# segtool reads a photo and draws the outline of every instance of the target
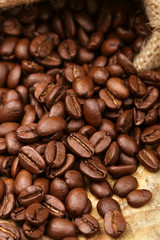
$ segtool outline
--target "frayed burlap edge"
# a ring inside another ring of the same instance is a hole
[[[35,2],[39,2],[41,0],[0,0],[0,8],[2,9],[6,9],[14,7],[19,5],[26,4],[24,5],[29,5]]]

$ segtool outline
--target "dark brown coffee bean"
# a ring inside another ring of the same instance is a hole
[[[47,194],[44,199],[43,205],[44,205],[49,211],[50,216],[55,218],[56,217],[63,217],[65,214],[65,210],[66,212],[64,204],[56,197],[51,195]]]
[[[88,197],[87,200],[87,204],[83,214],[89,214],[91,212],[92,208],[92,204],[90,199]]]
[[[2,58],[5,60],[10,61],[8,60],[12,60],[16,57],[15,56],[14,52],[16,44],[18,40],[19,39],[15,36],[10,36],[6,38],[5,38],[1,44],[0,49],[0,53]]]
[[[125,231],[126,227],[126,222],[121,212],[120,212],[116,210],[112,211],[108,211],[105,215],[104,220],[104,229],[108,235],[110,235],[112,237],[116,238],[118,237]]]
[[[44,193],[43,189],[41,187],[33,185],[30,186],[22,190],[19,194],[17,198],[18,201],[21,206],[27,207],[32,203],[37,203],[42,202],[45,196]]]
[[[138,147],[134,139],[135,138],[133,138],[130,136],[126,134],[122,134],[118,136],[117,141],[120,147],[127,155],[133,157],[131,156],[135,156],[135,155],[138,151]]]
[[[1,188],[0,195],[0,200],[4,197],[6,189],[4,188],[6,188],[5,185],[5,184],[2,178],[0,178],[0,190]]]
[[[0,110],[0,123],[3,123],[11,121],[12,122],[19,120],[23,113],[23,105],[21,101],[17,100],[14,100],[10,101],[4,104],[2,108]]]
[[[26,237],[32,240],[33,238],[33,240],[36,239],[34,240],[38,239],[37,240],[41,238],[43,235],[45,231],[45,225],[43,224],[39,226],[36,227],[29,225],[26,221],[23,225],[23,232],[25,236]]]
[[[65,101],[65,107],[68,114],[73,118],[78,119],[82,117],[82,111],[81,106],[76,96],[72,95],[70,95],[70,94],[66,96]]]
[[[75,170],[70,170],[66,172],[64,176],[64,179],[69,188],[71,189],[79,187],[84,188],[85,184],[84,178],[82,174],[79,172]]]
[[[12,239],[20,240],[21,238],[20,232],[19,232],[18,228],[14,225],[10,223],[1,222],[0,225],[0,236],[2,240],[8,239],[9,240],[14,240]]]
[[[65,202],[66,209],[69,216],[72,217],[77,217],[82,215],[86,207],[87,203],[87,195],[84,189],[79,187],[71,190],[66,197]]]
[[[13,193],[14,195],[14,179],[12,178],[5,178],[4,180],[5,186],[6,192],[5,190],[6,194]]]
[[[141,79],[133,75],[131,75],[128,80],[129,87],[131,92],[136,96],[138,97],[142,97],[146,92],[147,90],[146,86],[144,82],[140,80]]]
[[[1,174],[7,177],[10,177],[11,175],[11,167],[13,162],[15,158],[15,156],[12,156],[0,155],[0,170]]]
[[[23,145],[22,144],[17,138],[16,133],[15,131],[10,131],[12,132],[7,133],[5,137],[6,141],[7,151],[8,149],[9,154],[14,155],[18,155],[20,149]]]
[[[137,71],[135,67],[131,61],[123,54],[122,53],[118,53],[117,58],[118,63],[121,65],[125,72],[129,75],[137,75]]]
[[[83,98],[87,98],[92,97],[94,88],[93,81],[87,76],[81,76],[74,79],[74,80],[72,85],[73,89],[78,96]]]
[[[65,9],[63,12],[64,15],[62,16],[63,18],[63,22],[65,26],[65,28],[66,36],[69,37],[74,38],[76,34],[76,26],[75,22],[73,18],[72,11],[68,9]]]
[[[87,45],[87,49],[91,51],[94,51],[98,49],[98,47],[99,49],[104,39],[104,36],[102,32],[100,31],[93,33],[89,39],[89,41]]]
[[[145,144],[152,144],[159,143],[160,139],[160,126],[159,124],[155,124],[155,125],[150,126],[145,129],[141,134],[141,141]]]
[[[137,158],[136,157],[132,157],[127,155],[122,151],[121,150],[118,163],[121,165],[137,165]]]
[[[132,126],[133,112],[132,110],[126,110],[117,118],[116,125],[117,131],[120,133],[127,133],[131,130]]]
[[[120,208],[120,207],[119,203],[115,200],[111,198],[103,198],[99,200],[97,204],[97,210],[100,215],[100,216],[104,218],[105,214],[109,211],[113,211],[118,210],[116,211],[121,211]]]
[[[106,84],[107,80],[109,76],[107,69],[103,67],[99,66],[93,66],[90,70],[88,74],[90,78],[94,81],[95,84],[102,85]]]
[[[102,120],[102,124],[100,128],[98,129],[104,131],[105,131],[107,135],[110,135],[114,140],[116,138],[117,134],[116,130],[116,126],[115,126],[114,122],[111,121],[107,119],[103,118]]]
[[[158,158],[154,152],[152,151],[154,150],[148,149],[141,149],[138,153],[138,159],[140,163],[150,171],[158,171],[160,167],[160,162]]]
[[[105,40],[102,45],[101,50],[102,54],[106,56],[108,56],[116,52],[118,49],[120,45],[120,40],[117,38],[109,38]]]
[[[100,56],[96,58],[93,64],[93,66],[98,67],[105,67],[107,63],[107,57],[105,56]]]
[[[83,135],[88,139],[96,132],[96,129],[94,127],[87,125],[83,126],[79,131],[79,133]]]
[[[74,64],[70,64],[70,65],[66,67],[64,73],[66,78],[69,83],[72,83],[74,79],[80,76],[84,76],[85,74],[85,72],[81,66]]]
[[[113,187],[113,190],[115,194],[122,198],[127,196],[127,194],[134,190],[136,190],[136,189],[138,185],[137,179],[135,177],[131,176],[125,176],[121,178],[116,181]]]
[[[115,142],[112,142],[107,151],[105,155],[105,157],[103,161],[104,165],[113,165],[118,161],[120,152],[119,147],[117,143],[118,142],[113,141]]]
[[[94,133],[89,140],[93,146],[94,148],[95,154],[98,154],[106,150],[109,145],[110,145],[111,141],[111,136],[106,135],[105,131],[99,131],[95,133]]]
[[[97,156],[93,156],[92,158],[86,159],[81,160],[79,167],[81,172],[90,179],[97,182],[104,180],[106,176],[107,172],[107,170],[101,161]]]
[[[9,217],[11,213],[15,208],[16,204],[16,200],[14,195],[11,193],[7,193],[9,194],[5,194],[0,204],[0,217],[5,219]]]
[[[84,30],[83,28],[79,27],[77,33],[78,40],[80,45],[81,46],[86,48],[88,44],[89,40],[89,36],[88,35]]]
[[[44,69],[43,66],[40,65],[32,61],[27,60],[23,60],[21,64],[22,66],[23,71],[29,74],[34,73],[43,72]]]
[[[17,223],[22,224],[25,222],[25,211],[26,211],[24,207],[18,207],[20,208],[16,208],[11,214],[12,215],[10,215],[12,220]]]
[[[134,107],[134,112],[133,110],[134,116],[134,123],[136,126],[140,126],[142,123],[143,125],[143,123],[145,119],[145,113],[135,108]]]
[[[74,16],[75,19],[78,24],[87,32],[93,32],[95,28],[94,24],[90,16],[85,13],[81,12],[77,12]]]
[[[33,148],[29,146],[23,146],[20,151],[19,153],[20,163],[26,170],[32,173],[38,174],[44,171],[44,170],[46,166],[45,161],[41,155]]]
[[[47,226],[46,232],[49,237],[51,238],[60,239],[64,239],[66,237],[70,237],[68,238],[72,239],[72,237],[76,237],[77,233],[77,230],[75,224],[67,219],[56,218],[52,218],[54,219],[50,220]]]
[[[99,97],[105,101],[107,107],[111,109],[112,110],[118,110],[122,105],[122,101],[119,99],[118,99],[115,97],[114,96],[106,87],[105,89],[101,89],[99,92]]]
[[[5,137],[5,136],[8,132],[16,130],[19,126],[19,124],[15,122],[7,122],[0,124],[0,137]]]
[[[97,30],[99,31],[103,31],[101,32],[106,33],[109,29],[111,25],[112,17],[110,11],[107,10],[109,9],[103,8],[102,8],[98,15],[97,22]]]
[[[14,192],[17,194],[19,194],[23,189],[32,185],[32,177],[31,173],[23,169],[17,174],[17,175],[14,182]]]
[[[33,183],[33,185],[40,186],[43,190],[45,194],[48,194],[49,193],[50,183],[50,182],[47,178],[41,177],[40,178],[36,178]]]
[[[139,190],[135,190],[131,192],[128,194],[126,199],[127,199],[128,204],[132,207],[137,208],[141,207],[147,203],[149,202],[152,197],[152,193],[148,190],[144,189],[137,189]]]
[[[149,110],[145,117],[145,125],[151,125],[156,123],[157,122],[158,114],[157,109],[156,109],[152,108],[154,109]]]
[[[0,154],[2,154],[6,152],[7,148],[6,142],[5,138],[0,138]]]
[[[136,172],[137,168],[137,165],[133,164],[129,165],[123,165],[115,166],[111,166],[108,168],[108,172],[111,176],[115,178],[119,178],[124,176],[134,174],[132,173]]]
[[[89,51],[85,48],[79,48],[78,51],[77,56],[77,60],[78,64],[85,64],[89,63],[93,61],[95,57],[95,53]]]
[[[39,203],[34,203],[29,206],[28,207],[25,212],[26,221],[31,225],[34,226],[38,226],[45,222],[48,217],[49,213],[48,209]]]
[[[90,237],[94,235],[98,232],[99,228],[99,224],[96,218],[95,218],[89,214],[83,214],[82,216],[75,219],[75,223],[77,227],[81,234],[87,237]]]
[[[36,132],[38,135],[42,137],[42,136],[46,136],[53,135],[53,134],[58,132],[62,130],[66,127],[66,123],[64,119],[60,117],[48,117],[44,119],[42,119],[40,120],[37,125]]]
[[[65,40],[60,43],[58,47],[58,52],[61,58],[65,60],[71,60],[75,58],[77,53],[77,46],[74,40],[73,40],[69,38]]]
[[[159,92],[158,89],[153,87],[154,86],[149,86],[147,89],[146,93],[144,93],[146,94],[142,96],[144,97],[134,99],[134,103],[137,109],[144,111],[146,111],[152,108],[152,107],[155,103],[157,100],[159,96]]]
[[[45,157],[46,162],[49,166],[53,168],[57,168],[61,167],[65,160],[66,154],[66,152],[64,144],[60,142],[50,141],[47,145],[45,149],[44,155]]]
[[[73,133],[67,138],[67,142],[70,149],[77,155],[81,157],[87,158],[91,157],[94,153],[94,149],[92,145],[86,137],[79,133]]]
[[[36,123],[32,123],[30,124],[24,125],[19,127],[16,132],[17,134],[18,139],[22,142],[25,143],[29,143],[36,142],[39,138],[36,132],[35,132],[37,125]]]
[[[122,79],[113,77],[111,78],[109,78],[106,84],[107,87],[110,92],[116,97],[121,99],[125,99],[129,97],[130,93],[129,94],[129,90]]]
[[[69,188],[67,184],[64,180],[59,178],[55,178],[55,180],[54,178],[50,185],[50,194],[53,195],[62,201],[64,201],[65,198],[69,191]]]
[[[89,186],[90,192],[95,196],[98,198],[111,197],[113,193],[112,190],[111,186],[110,185],[107,181],[103,181],[99,183],[96,183],[92,182]]]

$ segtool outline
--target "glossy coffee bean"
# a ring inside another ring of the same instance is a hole
[[[113,77],[111,78],[109,78],[106,84],[107,87],[110,92],[116,97],[121,99],[125,99],[129,97],[130,93],[129,90],[122,79]]]
[[[109,119],[103,118],[102,120],[102,124],[99,129],[100,130],[101,130],[105,131],[107,135],[109,135],[114,139],[116,138],[117,134],[116,127],[114,123],[115,122],[110,121]]]
[[[133,138],[130,136],[126,134],[122,134],[118,136],[117,141],[121,149],[128,155],[132,157],[132,156],[136,156],[135,155],[138,151],[138,147],[134,139],[135,138]]]
[[[67,184],[64,180],[59,178],[55,178],[55,180],[54,178],[50,185],[50,194],[53,195],[62,201],[64,201],[65,198],[69,191],[69,188]],[[70,170],[73,171],[75,170]]]
[[[128,194],[126,199],[127,199],[128,204],[132,207],[137,208],[141,207],[147,203],[149,202],[152,197],[152,193],[148,190],[144,189],[141,190],[140,188],[139,190],[135,190],[131,192]]]
[[[78,119],[82,117],[82,111],[81,106],[76,96],[72,95],[67,95],[65,99],[65,107],[68,114],[73,118]]]
[[[77,227],[81,234],[87,237],[90,237],[94,235],[98,232],[99,228],[99,224],[97,220],[97,219],[92,216],[88,214],[83,214],[82,216],[75,219],[75,223]]]
[[[14,195],[12,193],[8,193],[6,194],[5,194],[0,204],[0,217],[3,219],[5,219],[9,217],[11,213],[15,208],[16,204],[16,200]]]
[[[120,40],[117,38],[109,38],[105,40],[102,45],[101,50],[102,54],[106,56],[108,56],[116,52],[118,49],[120,45]]]
[[[112,195],[112,189],[110,185],[107,181],[103,181],[99,183],[96,183],[92,182],[89,186],[90,192],[95,196],[100,199],[101,198],[107,197],[111,197]]]
[[[31,225],[34,226],[38,226],[45,222],[48,217],[49,213],[48,209],[39,203],[34,203],[29,206],[28,207],[25,212],[26,221]]]
[[[113,187],[113,189],[114,193],[120,197],[122,197],[122,198],[127,196],[127,194],[134,190],[136,190],[136,189],[138,185],[137,179],[135,177],[131,176],[125,176],[121,178],[116,181]]]
[[[21,207],[17,208],[12,212],[10,216],[11,216],[11,219],[17,223],[22,224],[25,222],[25,211],[26,211],[24,207]]]
[[[36,133],[35,131],[37,126],[37,124],[36,123],[32,123],[30,124],[24,125],[19,127],[16,132],[17,136],[17,137],[21,142],[26,143],[31,143],[36,141],[40,138],[39,137]]]
[[[122,151],[120,153],[119,160],[119,164],[126,165],[137,165],[137,158],[135,157],[131,157],[127,155]]]
[[[79,187],[84,188],[85,184],[85,181],[83,175],[79,172],[75,170],[70,170],[66,172],[64,176],[64,179],[69,188],[71,189]]]
[[[129,165],[125,165],[111,166],[108,168],[108,172],[111,176],[115,178],[119,178],[124,176],[134,174],[132,173],[136,172],[137,168],[137,165],[133,164]]]
[[[94,85],[92,79],[87,76],[80,76],[76,78],[73,81],[72,85],[73,89],[78,96],[83,98],[87,98],[92,97],[94,89]]]
[[[18,155],[19,152],[21,147],[23,146],[22,144],[18,139],[16,135],[16,132],[14,131],[10,131],[12,132],[7,133],[5,137],[6,141],[7,152],[8,150],[9,154],[14,155]]]
[[[41,238],[43,235],[45,231],[45,225],[43,224],[37,227],[36,227],[29,225],[26,221],[23,225],[23,232],[25,236],[26,237],[30,239],[37,239],[37,240]]]
[[[55,218],[54,218],[50,220],[47,226],[46,232],[47,234],[50,238],[61,239],[68,237],[71,239],[73,238],[71,237],[76,237],[77,233],[77,231],[76,227],[74,223],[67,219]]]
[[[47,178],[41,177],[37,178],[36,178],[33,183],[33,185],[40,186],[43,190],[45,194],[48,194],[49,193],[50,183],[50,182]]]
[[[158,171],[160,167],[160,163],[159,159],[153,151],[154,150],[148,149],[141,149],[138,153],[138,159],[140,163],[150,171]]]
[[[97,204],[97,210],[100,215],[100,216],[104,218],[105,214],[109,211],[121,211],[120,208],[120,207],[119,203],[115,200],[111,198],[103,198],[99,200]]]
[[[141,141],[145,144],[150,144],[148,145],[152,144],[159,143],[160,139],[159,134],[160,130],[160,126],[159,124],[155,124],[155,125],[150,126],[145,129],[141,134]]]
[[[77,217],[82,215],[86,207],[87,203],[87,195],[84,189],[79,187],[71,190],[68,194],[65,200],[65,204],[67,212],[70,217]]]
[[[145,94],[147,90],[146,86],[142,80],[141,82],[141,79],[133,75],[132,74],[129,78],[128,83],[130,91],[136,96],[139,97],[141,97]]]
[[[111,143],[106,153],[103,161],[104,165],[113,165],[118,161],[120,152],[119,145],[118,146],[117,141],[116,143],[115,141]]]
[[[105,101],[107,107],[111,109],[112,110],[117,110],[122,106],[122,102],[119,98],[118,100],[115,96],[114,98],[114,95],[106,88],[102,89],[99,91],[99,97]]]
[[[97,156],[93,156],[92,158],[86,159],[82,159],[79,166],[80,171],[86,176],[90,179],[97,182],[104,180],[107,174],[107,170],[106,168],[101,161]]]
[[[133,111],[131,110],[126,110],[117,118],[116,125],[117,131],[120,133],[127,133],[131,130],[133,123],[132,124],[133,118]]]
[[[18,228],[14,225],[10,223],[1,222],[0,225],[0,235],[1,239],[4,239],[2,240],[6,239],[10,240],[15,239],[20,240],[21,238],[20,232],[19,232]],[[14,239],[13,237],[14,235]]]
[[[93,66],[90,70],[88,74],[90,78],[95,82],[93,83],[100,85],[104,85],[106,83],[109,76],[107,69],[103,67],[99,66]]]
[[[90,199],[88,197],[87,200],[87,204],[83,214],[89,214],[91,212],[92,208],[92,204]]]
[[[71,39],[67,39],[65,40],[59,44],[58,48],[58,52],[59,54],[62,58],[62,59],[66,60],[70,60],[74,59],[77,53],[77,47],[75,41]]]
[[[95,154],[101,153],[101,152],[105,151],[110,144],[111,142],[111,137],[106,135],[105,131],[99,131],[95,133],[94,133],[90,139],[89,140],[93,146],[94,148]]]
[[[110,235],[112,237],[116,238],[118,237],[125,231],[126,227],[126,222],[121,212],[120,212],[116,210],[112,211],[108,211],[105,215],[104,220],[104,229],[108,235]]]
[[[118,53],[117,58],[118,63],[121,65],[125,72],[129,75],[137,75],[137,71],[135,67],[131,61],[123,54],[122,53]]]
[[[63,203],[56,197],[49,194],[47,194],[44,199],[43,205],[48,209],[49,213],[50,216],[53,217],[63,217],[65,214],[65,207]]]
[[[17,195],[18,194],[24,189],[27,187],[31,186],[32,184],[32,174],[29,172],[23,169],[17,174],[17,175],[14,182],[14,191]]]

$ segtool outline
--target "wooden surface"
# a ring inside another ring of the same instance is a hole
[[[127,203],[126,199],[122,199],[114,195],[113,194],[113,198],[117,200],[121,206],[122,212],[125,217],[127,223],[127,227],[125,232],[118,240],[160,240],[160,171],[156,172],[157,173],[152,173],[148,171],[141,166],[140,166],[137,171],[134,175],[137,179],[139,184],[138,188],[151,190],[153,196],[150,202],[144,206],[140,208],[135,209],[130,207]],[[79,240],[111,240],[115,239],[110,237],[103,231],[103,218],[99,216],[97,212],[96,207],[98,201],[87,189],[88,196],[92,202],[93,209],[91,215],[96,217],[100,224],[100,230],[96,236],[90,238],[86,238],[82,236],[78,236]],[[107,179],[113,187],[115,181],[108,175],[106,179]],[[45,236],[40,240],[49,240],[51,239]],[[22,239],[24,240],[26,239],[23,235]]]

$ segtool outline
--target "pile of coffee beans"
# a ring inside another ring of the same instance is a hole
[[[104,220],[104,229],[107,234],[115,238],[120,236],[125,230],[126,222],[118,202],[112,198],[113,194],[126,199],[130,206],[136,208],[143,206],[151,199],[152,195],[148,189],[137,189],[138,185],[137,179],[131,175],[136,172],[139,163],[150,171],[158,171],[160,167],[160,103],[159,98],[160,76],[160,69],[144,72],[139,75],[132,62],[149,33],[147,26],[147,20],[137,1],[83,0],[79,1],[71,0],[54,0],[29,7],[21,6],[1,13],[0,38],[0,180],[0,239],[24,239],[23,233],[27,239],[39,239],[46,234],[50,239],[77,240],[78,234],[83,235],[87,238],[94,236],[99,230],[99,223],[95,217],[91,215],[92,203],[87,195],[86,187],[89,187],[91,193],[98,199],[97,210],[99,214]],[[116,179],[113,188],[107,180],[107,174]]]

